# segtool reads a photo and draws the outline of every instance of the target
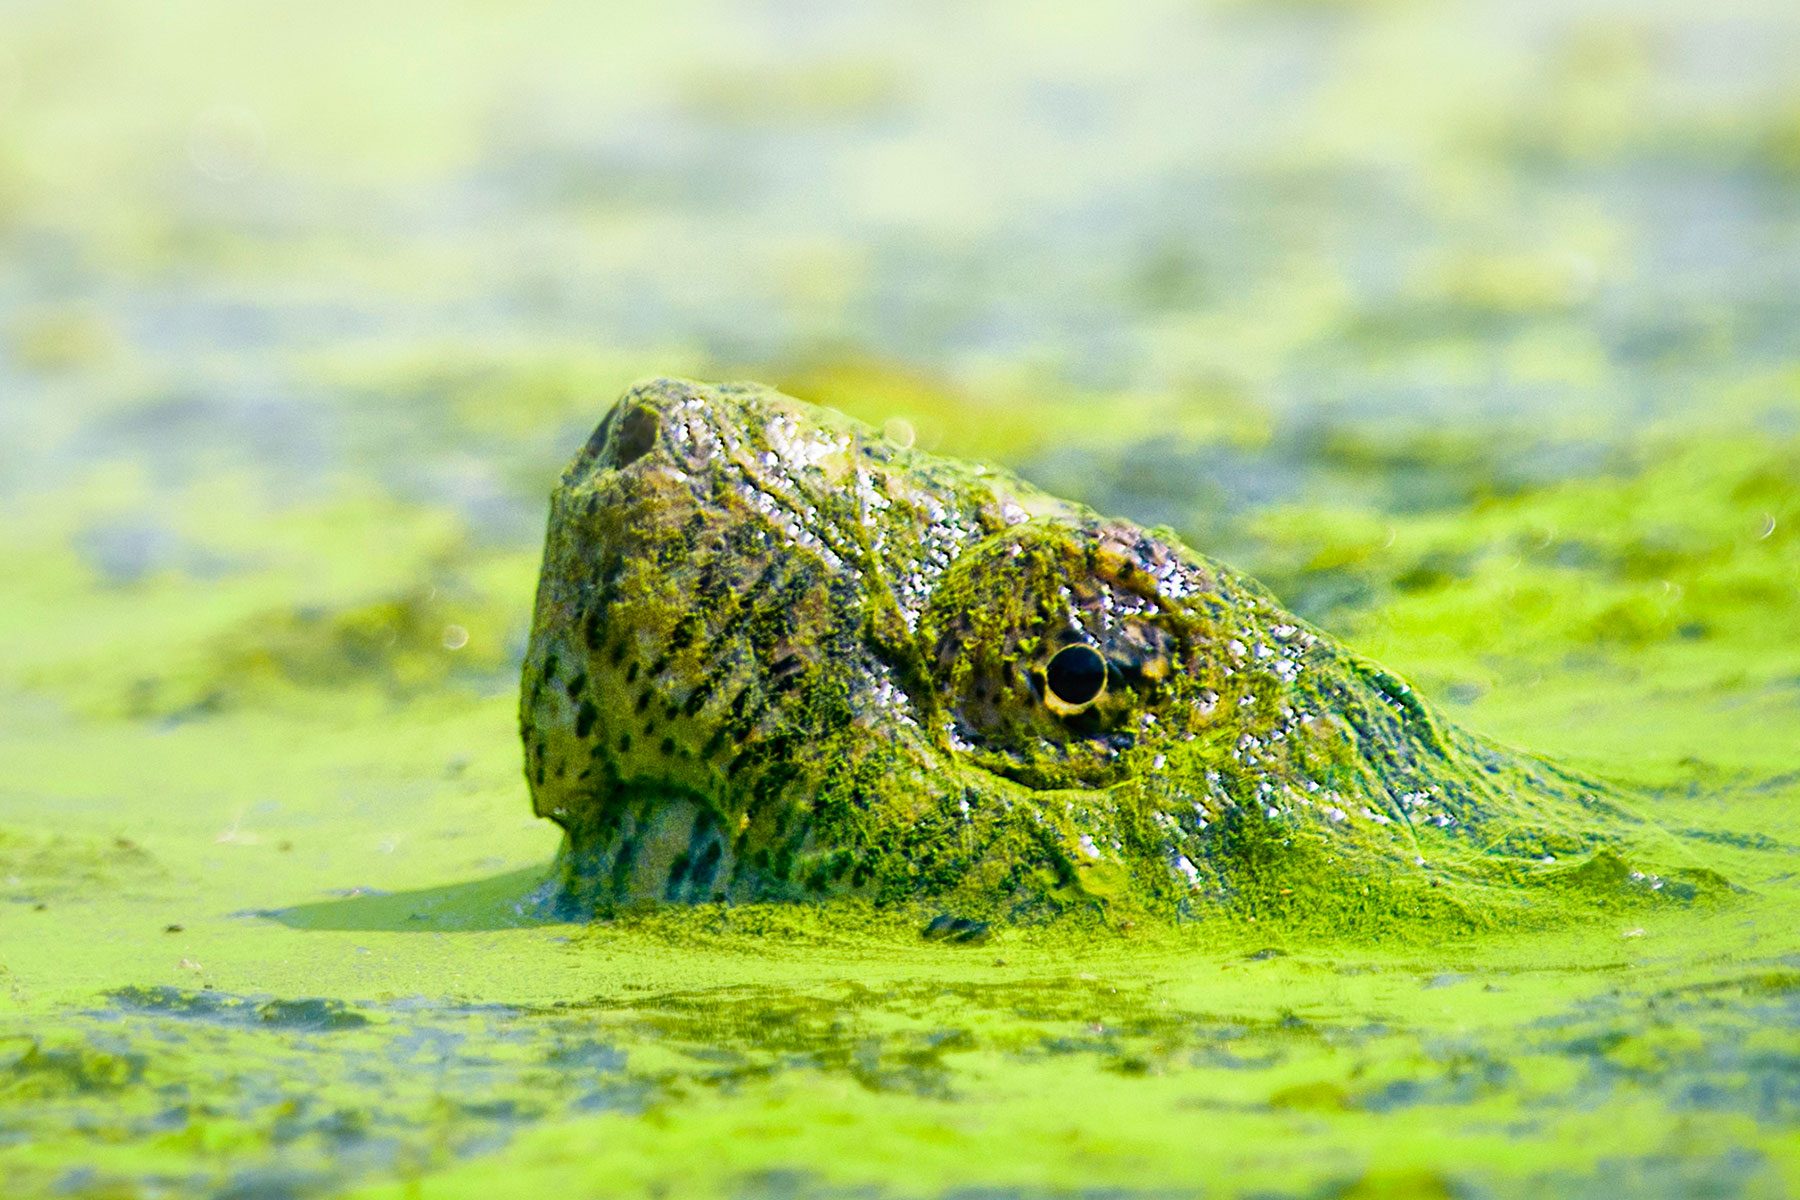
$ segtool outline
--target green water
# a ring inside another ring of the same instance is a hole
[[[15,5],[0,20],[0,1194],[97,1196],[1786,1195],[1800,1191],[1800,80],[1800,20],[1779,3],[1500,5],[1236,1],[1043,14],[1035,7],[812,9],[696,3],[642,17],[568,5],[513,12],[399,6]],[[1090,924],[1002,930],[975,946],[921,941],[914,913],[750,908],[642,913],[587,927],[529,917],[557,838],[529,814],[516,738],[516,690],[548,486],[623,384],[659,372],[757,377],[872,420],[904,419],[922,446],[1011,464],[1048,488],[1180,533],[1417,684],[1467,726],[1613,779],[1740,890],[1720,903],[1619,905],[1570,930],[1446,935],[1414,927],[1347,944],[1229,918],[1169,930]]]

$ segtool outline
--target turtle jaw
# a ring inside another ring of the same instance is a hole
[[[596,812],[555,818],[566,834],[557,858],[549,907],[553,915],[563,919],[586,919],[632,902],[700,903],[731,898],[737,868],[730,835],[715,807],[699,796],[650,788],[623,789]]]

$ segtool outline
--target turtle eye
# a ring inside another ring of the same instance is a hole
[[[1045,669],[1045,679],[1049,694],[1046,699],[1053,711],[1065,714],[1079,711],[1089,705],[1104,692],[1107,678],[1106,662],[1094,648],[1084,645],[1072,645],[1063,648],[1051,658]]]

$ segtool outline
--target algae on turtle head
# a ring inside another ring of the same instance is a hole
[[[1233,907],[1369,920],[1454,915],[1477,921],[1575,891],[1655,890],[1665,881],[1613,865],[1654,833],[1599,785],[1550,764],[1496,748],[1446,723],[1403,682],[1293,616],[1255,582],[1186,548],[1168,530],[1145,530],[1048,495],[1003,472],[893,445],[874,429],[759,386],[655,380],[625,394],[567,469],[555,494],[523,683],[521,721],[534,810],[565,828],[556,906],[575,916],[631,900],[923,899],[982,916],[1026,917],[1099,902],[1112,911],[1191,915]]]

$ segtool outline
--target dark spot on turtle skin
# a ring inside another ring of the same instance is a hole
[[[978,943],[986,940],[990,931],[989,922],[944,913],[934,917],[921,929],[921,937],[926,940],[966,944]]]
[[[701,889],[710,888],[723,855],[722,843],[715,831],[694,862],[690,876],[692,885]]]
[[[599,713],[591,701],[583,700],[579,706],[576,719],[576,736],[584,740],[591,734]]]
[[[1144,683],[1144,669],[1141,660],[1135,658],[1127,658],[1117,655],[1108,655],[1107,660],[1108,687],[1123,687],[1138,688]]]
[[[626,884],[630,877],[637,850],[637,844],[633,839],[627,837],[620,840],[612,866],[612,887],[616,894],[624,893]]]
[[[689,865],[688,853],[684,850],[676,855],[672,861],[663,899],[671,901],[678,900],[681,887]]]
[[[666,647],[665,662],[692,644],[701,625],[701,620],[698,614],[690,613],[679,622],[671,634]]]

